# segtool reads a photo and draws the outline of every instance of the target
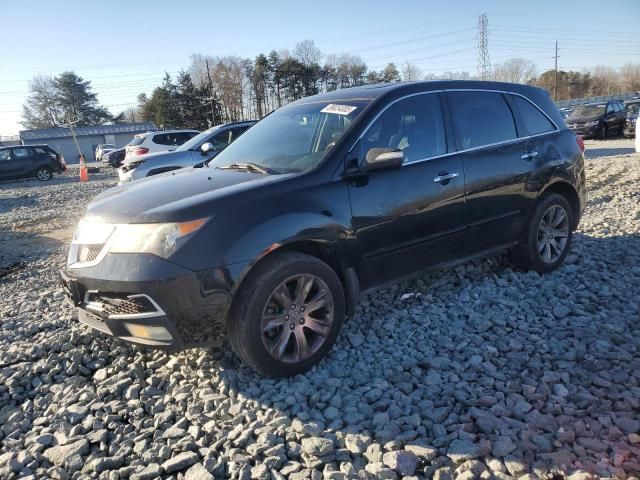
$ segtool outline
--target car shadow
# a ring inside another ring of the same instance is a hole
[[[332,352],[308,373],[287,379],[264,379],[241,364],[223,348],[195,367],[199,375],[218,379],[218,389],[243,399],[246,410],[270,408],[293,422],[300,431],[320,431],[335,442],[337,449],[344,449],[346,433],[362,433],[366,445],[374,442],[392,449],[414,442],[438,448],[438,457],[423,465],[452,466],[451,459],[483,458],[516,477],[527,472],[567,472],[579,469],[601,476],[624,476],[640,468],[640,448],[626,438],[637,423],[637,372],[640,368],[638,308],[640,281],[620,293],[619,284],[629,285],[630,266],[638,279],[640,260],[640,236],[593,237],[577,233],[565,266],[545,276],[513,268],[506,254],[477,260],[448,271],[425,276],[363,297],[355,316],[347,321]],[[177,357],[179,363],[192,363],[187,355]],[[602,277],[608,280],[602,285],[594,279]],[[312,465],[316,459],[297,460]],[[629,252],[612,257],[611,251]]]
[[[596,160],[603,157],[607,157],[624,155],[635,154],[635,148],[619,148],[587,148],[585,152],[585,157],[590,160]]]

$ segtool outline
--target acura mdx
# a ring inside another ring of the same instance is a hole
[[[480,81],[437,81],[357,87],[304,98],[280,108],[256,124],[202,168],[186,168],[112,189],[94,198],[77,228],[62,277],[65,290],[79,310],[79,321],[103,332],[138,344],[175,350],[216,344],[226,334],[233,349],[245,363],[264,375],[286,376],[307,370],[329,352],[346,317],[353,315],[360,293],[428,270],[450,266],[509,248],[518,265],[544,274],[563,263],[586,202],[583,140],[568,129],[547,91],[530,86]]]

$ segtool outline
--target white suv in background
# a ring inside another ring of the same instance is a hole
[[[165,151],[172,151],[196,135],[201,132],[194,130],[188,130],[171,130],[151,132],[136,135],[126,146],[126,152],[125,159],[135,155],[143,155],[149,153]]]

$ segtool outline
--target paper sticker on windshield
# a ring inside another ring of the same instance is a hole
[[[358,108],[355,106],[335,104],[329,104],[320,111],[323,113],[331,113],[341,115],[348,115]]]

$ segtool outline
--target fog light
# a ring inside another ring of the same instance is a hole
[[[137,324],[133,324],[124,322],[124,325],[131,335],[138,338],[142,338],[151,340],[166,341],[171,341],[172,337],[166,328],[159,326],[149,326]]]

